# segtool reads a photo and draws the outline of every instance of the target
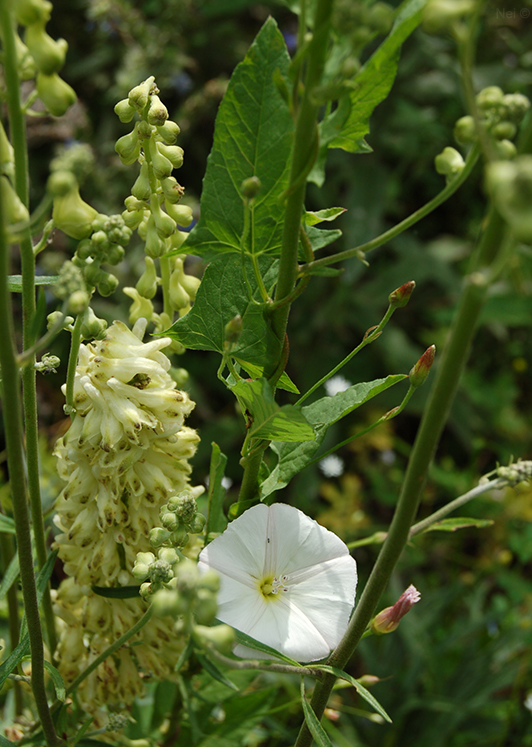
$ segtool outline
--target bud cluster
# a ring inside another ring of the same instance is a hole
[[[531,105],[527,97],[519,93],[504,94],[501,88],[497,86],[490,86],[480,91],[476,97],[476,104],[481,126],[488,134],[491,140],[496,157],[501,160],[507,160],[513,158],[516,154],[516,150],[513,140],[517,132],[517,126],[522,120]],[[454,133],[456,141],[464,146],[473,143],[478,139],[477,127],[473,116],[468,115],[459,119],[456,123]]]
[[[486,166],[486,186],[498,210],[507,222],[516,238],[526,244],[532,244],[532,213],[530,207],[532,203],[532,155],[528,154],[516,157],[513,161],[494,161]]]
[[[162,506],[160,513],[160,519],[162,526],[153,528],[149,534],[150,544],[154,547],[173,547],[181,548],[185,547],[189,539],[189,534],[200,534],[203,530],[206,521],[204,515],[197,510],[197,505],[194,496],[190,491],[185,490],[170,498],[166,504]]]
[[[75,92],[58,74],[64,64],[68,45],[64,39],[55,40],[46,33],[46,27],[51,15],[52,3],[47,0],[18,0],[13,5],[16,21],[25,28],[24,41],[16,34],[15,39],[20,77],[25,81],[36,77],[36,88],[37,94],[49,113],[55,116],[62,116],[76,100]]]
[[[151,300],[155,295],[160,280],[153,260],[169,253],[179,251],[187,236],[179,227],[186,228],[192,223],[193,217],[192,209],[187,205],[179,204],[185,190],[172,175],[173,170],[179,168],[183,162],[183,149],[175,144],[180,131],[178,124],[169,119],[168,110],[158,96],[159,91],[152,76],[129,92],[128,98],[121,101],[115,106],[115,111],[122,122],[130,123],[136,118],[132,131],[118,140],[115,148],[123,164],[128,165],[140,162],[140,172],[129,195],[124,202],[126,209],[122,214],[125,224],[132,230],[136,230],[145,244],[145,270],[134,288],[125,288],[124,292],[133,300],[130,310],[130,323],[134,324],[141,316],[154,322],[157,332],[165,331],[173,322],[167,314],[155,314]],[[191,308],[200,280],[184,273],[183,259],[178,257],[170,268],[168,286],[164,290],[170,307],[182,316]]]
[[[193,622],[203,626],[212,625],[216,616],[217,608],[217,595],[220,585],[218,574],[212,571],[200,574],[197,563],[185,557],[176,567],[174,577],[170,580],[165,588],[156,591],[152,599],[152,607],[155,614],[160,617],[171,616],[178,619],[176,627],[178,631],[190,631]]]
[[[350,0],[342,0],[336,4],[333,20],[333,24],[343,35],[349,38],[353,55],[344,60],[343,71],[346,77],[350,77],[357,72],[360,64],[355,56],[377,35],[387,34],[391,29],[394,18],[394,8],[390,4],[379,1],[370,5],[363,3],[354,3]],[[351,69],[354,63],[356,69]]]

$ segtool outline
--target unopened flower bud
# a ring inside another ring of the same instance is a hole
[[[164,561],[170,565],[176,565],[179,561],[179,557],[175,549],[171,548],[161,548],[158,552],[158,559]]]
[[[150,544],[154,547],[159,547],[165,543],[169,538],[171,534],[168,530],[164,529],[161,527],[156,527],[150,530],[149,537]]]
[[[0,174],[5,174],[11,177],[14,177],[14,151],[0,120]]]
[[[157,131],[160,136],[166,143],[171,144],[175,143],[180,132],[178,124],[168,119],[162,126],[157,126]]]
[[[427,378],[434,361],[436,349],[435,345],[431,345],[423,354],[418,361],[410,371],[409,374],[410,385],[416,388],[422,385]]]
[[[104,273],[103,278],[102,276],[97,285],[98,290],[99,294],[105,297],[112,295],[116,290],[119,284],[118,278],[114,275],[110,273]]]
[[[376,634],[384,634],[392,632],[397,628],[402,617],[409,612],[413,605],[420,600],[420,594],[414,586],[410,585],[393,606],[386,608],[376,615],[371,624],[372,631]]]
[[[497,86],[490,86],[481,90],[476,97],[476,103],[479,109],[485,111],[496,109],[502,104],[504,95],[502,89]]]
[[[437,172],[446,176],[448,180],[452,179],[461,173],[465,165],[462,155],[455,149],[451,147],[446,147],[435,159],[435,167]]]
[[[256,176],[252,176],[244,180],[241,185],[241,193],[243,197],[249,200],[255,199],[261,190],[262,186],[260,179]]]
[[[147,116],[147,120],[150,125],[154,125],[160,127],[164,125],[167,120],[169,115],[166,107],[157,95],[155,94],[150,96],[149,105]]]
[[[525,243],[532,243],[532,214],[530,208],[532,201],[532,155],[520,155],[512,161],[495,161],[486,166],[486,182],[488,190],[491,195],[498,210],[508,222],[517,238]]]
[[[395,290],[390,294],[388,299],[390,306],[397,308],[401,308],[407,305],[411,295],[415,287],[415,281],[409,281]]]
[[[516,123],[520,122],[530,107],[530,100],[525,95],[518,93],[511,94],[506,94],[503,96],[502,103],[499,110],[504,118]]]
[[[224,328],[224,338],[226,342],[232,344],[237,342],[242,332],[243,328],[243,321],[241,316],[242,315],[238,314],[226,324]]]
[[[174,576],[171,564],[161,559],[156,559],[150,566],[150,579],[152,583],[168,583]]]
[[[138,177],[132,186],[131,193],[136,199],[143,201],[149,200],[152,193],[149,177],[149,166],[147,161],[144,161],[141,166],[140,172]]]
[[[124,99],[115,104],[114,110],[121,122],[125,123],[129,123],[133,119],[136,109],[130,105],[128,99]]]
[[[169,176],[161,181],[161,187],[164,195],[165,201],[175,204],[180,201],[185,191],[184,189],[177,181],[174,177]]]
[[[463,145],[470,144],[476,141],[477,137],[475,121],[473,117],[469,115],[466,115],[457,120],[454,129],[454,136],[457,142]]]
[[[140,112],[145,108],[148,102],[149,95],[155,80],[154,76],[151,76],[140,84],[132,89],[131,90],[128,95],[128,101],[131,107]]]
[[[357,683],[358,682],[364,687],[370,687],[380,682],[380,678],[378,676],[367,674],[357,679]]]
[[[43,374],[52,373],[56,373],[59,366],[61,362],[59,357],[55,355],[48,353],[44,353],[40,361],[39,361],[34,364],[34,369],[39,372]]]
[[[130,324],[134,325],[139,319],[144,318],[149,322],[151,320],[153,313],[153,304],[150,300],[141,296],[136,288],[126,287],[122,289],[124,293],[130,297],[133,301],[130,307],[129,314],[129,318]]]
[[[29,220],[29,214],[27,209],[18,196],[11,184],[8,178],[4,176],[0,176],[0,188],[3,217],[5,225],[15,224],[21,222],[25,222]]]
[[[159,589],[154,595],[152,601],[152,610],[157,617],[171,616],[176,617],[186,612],[187,605],[177,591],[169,589]]]
[[[100,340],[105,337],[107,328],[107,322],[104,320],[97,317],[91,307],[89,306],[87,310],[87,314],[81,327],[81,333],[82,339],[87,340],[97,339]]]
[[[171,202],[167,202],[165,206],[168,213],[179,226],[188,227],[192,223],[193,217],[193,213],[192,208],[187,205],[177,204],[172,204]]]
[[[173,168],[177,169],[181,167],[183,163],[184,151],[180,146],[174,145],[169,145],[159,142],[156,145],[158,151],[162,156],[167,158],[171,163]]]
[[[129,133],[118,139],[115,145],[115,149],[124,165],[131,165],[140,157],[140,143],[137,132],[137,124],[135,128]]]
[[[84,311],[88,305],[90,300],[89,295],[86,291],[82,290],[78,290],[72,293],[68,301],[68,309],[73,315],[78,315]]]
[[[64,39],[55,40],[50,37],[45,30],[43,23],[38,21],[26,27],[25,42],[36,64],[39,71],[47,75],[51,75],[58,72],[63,67],[68,44]]]
[[[57,117],[61,116],[76,102],[77,98],[75,91],[55,73],[48,75],[39,71],[36,78],[36,87],[38,96],[50,114]]]
[[[55,311],[50,313],[47,317],[47,329],[50,329],[56,325],[61,320],[63,324],[63,329],[67,329],[74,322],[74,318],[70,316],[66,316],[64,317],[61,311]]]
[[[510,160],[514,158],[517,154],[517,149],[514,143],[507,139],[503,139],[495,142],[495,151],[499,160]]]
[[[71,190],[62,196],[54,196],[52,217],[57,227],[72,238],[80,240],[88,237],[92,232],[92,222],[98,214],[96,210],[81,198],[77,184],[75,184]],[[49,184],[57,175],[62,172],[56,172],[56,174],[52,174],[49,180]]]
[[[136,285],[136,288],[140,295],[147,299],[151,299],[155,296],[157,289],[157,276],[155,263],[151,257],[145,255],[145,270],[139,279]]]
[[[424,29],[427,33],[437,33],[445,30],[465,16],[473,12],[475,7],[475,0],[431,0],[424,8],[422,25]]]
[[[167,250],[166,243],[160,237],[157,231],[155,220],[151,214],[147,222],[146,238],[145,251],[147,255],[153,258],[162,256]]]
[[[198,534],[202,532],[204,527],[206,523],[206,519],[204,515],[198,512],[195,515],[191,522],[187,523],[188,528],[192,534]]]
[[[498,140],[512,140],[515,136],[517,131],[517,127],[513,122],[509,121],[501,121],[494,125],[491,129],[491,135]]]
[[[194,628],[194,634],[200,641],[213,646],[222,653],[227,654],[231,652],[235,639],[235,630],[228,625],[222,624],[211,627],[197,624]]]
[[[204,597],[199,599],[196,605],[194,613],[198,624],[203,625],[208,625],[213,623],[216,617],[218,607],[215,595],[208,593]]]

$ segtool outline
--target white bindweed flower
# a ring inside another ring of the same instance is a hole
[[[294,507],[282,504],[267,505],[259,504],[246,511],[200,553],[199,569],[215,569],[220,577],[217,618],[221,621],[298,661],[307,662],[324,658],[340,641],[345,631],[354,603],[357,579],[356,564],[342,540]],[[240,644],[234,648],[235,655],[265,658],[258,653]]]

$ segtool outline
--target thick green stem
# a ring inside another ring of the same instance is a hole
[[[21,405],[19,373],[14,346],[14,329],[10,295],[8,291],[7,280],[9,265],[9,253],[3,224],[0,231],[0,327],[5,335],[4,342],[0,347],[0,362],[4,391],[3,414],[13,508],[19,557],[24,560],[20,564],[20,576],[32,658],[32,689],[48,747],[54,747],[59,744],[55,731],[48,706],[44,678],[44,664],[42,632],[37,598],[31,541],[30,523],[25,474],[25,463],[23,449],[23,431],[21,417]],[[5,21],[6,12],[4,3],[0,7],[0,20]],[[0,215],[3,215],[1,204]]]
[[[495,258],[505,243],[503,239],[504,227],[503,221],[494,210],[490,210],[486,229],[480,241],[470,273],[466,279],[465,284],[448,341],[437,369],[435,379],[414,444],[394,516],[386,539],[342,641],[330,657],[328,663],[338,668],[343,668],[352,655],[370,620],[408,539],[410,530],[416,514],[428,471],[448,415],[464,367],[468,357],[471,343],[488,288],[487,280],[482,272]],[[316,685],[311,703],[317,717],[321,718],[335,680],[334,676],[330,676]],[[296,747],[308,747],[313,739],[304,723],[296,742]]]
[[[8,613],[8,622],[11,650],[15,649],[19,642],[19,613],[16,583],[13,583],[7,593]],[[4,578],[8,567],[15,554],[13,544],[12,537],[4,533],[0,533],[0,549],[2,561],[2,571]],[[13,685],[15,700],[15,711],[18,716],[22,715],[23,707],[22,689],[19,682],[14,682]]]

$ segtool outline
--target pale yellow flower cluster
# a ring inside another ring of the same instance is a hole
[[[169,373],[170,361],[161,350],[170,344],[170,338],[161,338],[145,343],[141,342],[147,322],[139,320],[131,332],[122,322],[116,322],[109,328],[106,339],[81,346],[75,380],[74,405],[76,412],[71,428],[56,446],[59,474],[68,483],[57,500],[55,522],[60,531],[55,541],[68,578],[60,584],[56,597],[55,612],[63,620],[58,652],[60,672],[69,683],[107,647],[136,623],[147,608],[142,599],[109,599],[93,594],[91,586],[117,587],[137,584],[131,573],[137,552],[150,551],[149,531],[159,524],[159,511],[169,498],[185,488],[197,497],[204,489],[189,487],[188,478],[191,470],[188,460],[193,456],[199,439],[196,432],[182,424],[195,405],[186,393],[177,389]],[[103,703],[127,703],[142,692],[142,681],[148,674],[163,678],[171,673],[185,642],[174,630],[172,618],[152,619],[130,643],[140,644],[122,649],[98,668],[81,686],[81,699],[91,712]]]

